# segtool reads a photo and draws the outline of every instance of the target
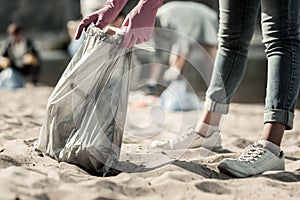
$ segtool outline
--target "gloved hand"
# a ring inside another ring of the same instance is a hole
[[[140,1],[135,8],[131,10],[131,11],[126,17],[122,25],[122,29],[126,30],[125,31],[124,38],[122,45],[123,48],[128,48],[134,46],[135,44],[139,44],[145,41],[149,41],[154,28],[155,22],[156,13],[158,9],[162,4],[164,0],[140,0]]]
[[[98,27],[102,29],[109,24],[114,21],[120,12],[127,2],[127,0],[107,0],[106,4],[99,10],[84,18],[78,26],[76,34],[75,39],[79,39],[82,33],[82,31],[87,29],[91,23],[93,23]]]

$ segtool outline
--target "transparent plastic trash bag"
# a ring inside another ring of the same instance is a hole
[[[107,174],[113,167],[117,163],[120,153],[127,107],[129,80],[129,73],[131,66],[131,59],[132,55],[130,50],[121,48],[122,34],[116,34],[112,36],[108,36],[105,32],[94,26],[90,26],[87,31],[87,36],[82,45],[70,62],[51,95],[48,101],[46,117],[41,129],[36,148],[57,160],[75,164],[89,172],[101,175]]]

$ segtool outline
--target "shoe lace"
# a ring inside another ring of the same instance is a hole
[[[254,144],[254,145],[249,146],[245,151],[238,159],[243,162],[248,163],[252,163],[260,158],[266,151],[262,146],[258,144]]]

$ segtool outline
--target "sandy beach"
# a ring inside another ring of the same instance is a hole
[[[295,125],[293,130],[287,131],[283,139],[282,148],[286,155],[286,171],[279,171],[267,172],[258,176],[247,178],[233,178],[219,172],[217,166],[222,159],[228,157],[235,157],[249,144],[259,139],[263,125],[263,104],[243,104],[233,103],[230,108],[230,113],[223,122],[222,143],[226,151],[217,153],[203,148],[167,152],[159,149],[154,149],[150,147],[152,140],[173,138],[179,131],[196,122],[202,110],[179,113],[172,113],[164,112],[156,107],[154,103],[157,99],[149,97],[145,103],[145,97],[137,93],[129,101],[128,116],[123,140],[122,151],[120,159],[123,172],[115,176],[105,177],[93,176],[74,165],[57,161],[34,150],[34,144],[37,138],[45,115],[47,100],[53,88],[45,86],[34,87],[29,85],[24,89],[13,91],[0,90],[0,200],[59,199],[69,200],[80,199],[86,200],[105,199],[175,199],[286,199],[300,199],[300,110],[296,110]],[[137,104],[139,98],[144,104]]]

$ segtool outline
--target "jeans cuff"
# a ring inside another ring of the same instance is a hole
[[[227,114],[229,110],[229,104],[222,104],[212,100],[208,98],[206,98],[204,108],[208,110],[208,111],[215,112],[221,114]]]
[[[265,110],[264,115],[264,123],[272,122],[276,122],[281,123],[286,125],[286,130],[291,130],[293,127],[294,113],[291,112],[286,110],[276,109],[272,109],[270,110]]]

